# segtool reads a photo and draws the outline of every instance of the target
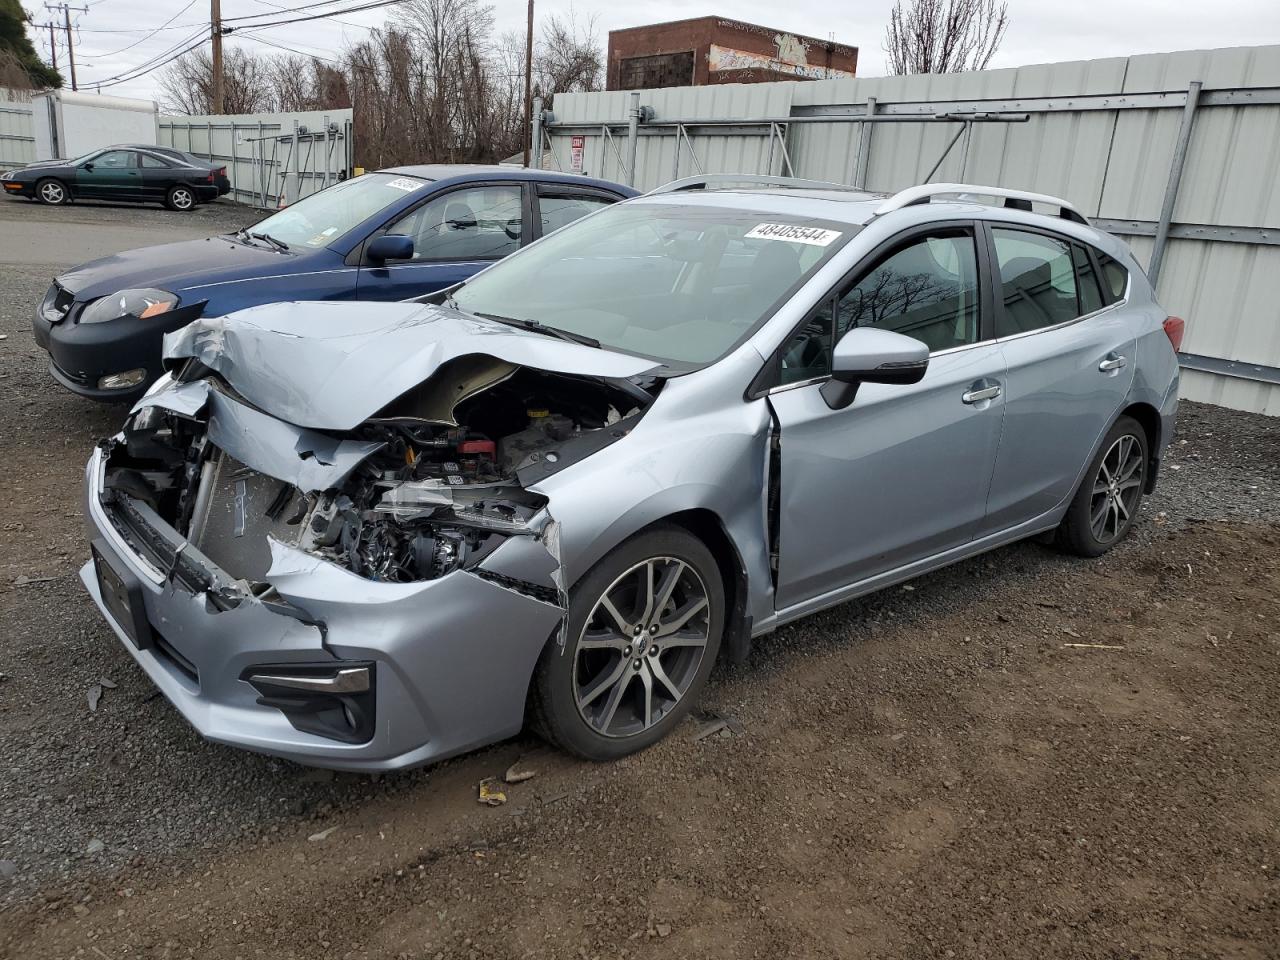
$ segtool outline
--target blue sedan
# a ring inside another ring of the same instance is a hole
[[[56,278],[35,313],[35,339],[50,355],[52,376],[78,395],[100,400],[132,400],[161,374],[162,336],[202,316],[216,316],[263,303],[300,300],[403,300],[454,285],[539,237],[597,209],[635,195],[630,187],[575,175],[493,166],[420,165],[389,169],[346,180],[305,198],[239,233],[130,251],[84,264]]]

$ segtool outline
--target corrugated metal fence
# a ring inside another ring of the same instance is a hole
[[[682,88],[641,92],[638,106],[652,110],[630,136],[632,101],[628,92],[559,95],[544,127],[554,165],[626,181],[648,189],[679,176],[702,172],[776,174],[849,183],[886,193],[924,181],[958,181],[1028,189],[1065,197],[1104,228],[1125,236],[1156,278],[1162,304],[1187,319],[1182,396],[1252,411],[1280,414],[1280,96],[1280,45],[1138,56],[959,74]]]
[[[161,116],[159,126],[161,143],[226,165],[232,185],[232,199],[260,207],[275,208],[283,200],[292,202],[350,174],[352,167],[352,110],[336,110],[278,114],[204,116]]]
[[[35,161],[35,149],[30,92],[0,87],[0,171],[15,169]]]

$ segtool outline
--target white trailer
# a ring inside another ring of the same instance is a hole
[[[155,101],[134,99],[61,90],[56,90],[31,95],[36,160],[42,160],[77,157],[99,148],[120,143],[154,144],[158,142],[158,108]]]

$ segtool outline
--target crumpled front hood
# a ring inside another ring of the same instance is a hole
[[[656,369],[654,361],[556,339],[438,306],[409,303],[288,302],[263,305],[221,316],[201,319],[164,337],[165,361],[195,358],[220,374],[238,393],[258,408],[298,426],[324,430],[352,430],[400,396],[430,378],[441,365],[462,356],[480,355],[549,372],[604,378],[625,378]]]

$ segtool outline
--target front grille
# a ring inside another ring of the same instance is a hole
[[[268,536],[295,546],[303,529],[298,519],[306,501],[294,486],[254,470],[221,451],[217,456],[206,463],[201,481],[202,489],[191,524],[191,541],[203,554],[234,578],[252,580],[263,580],[271,562]]]

